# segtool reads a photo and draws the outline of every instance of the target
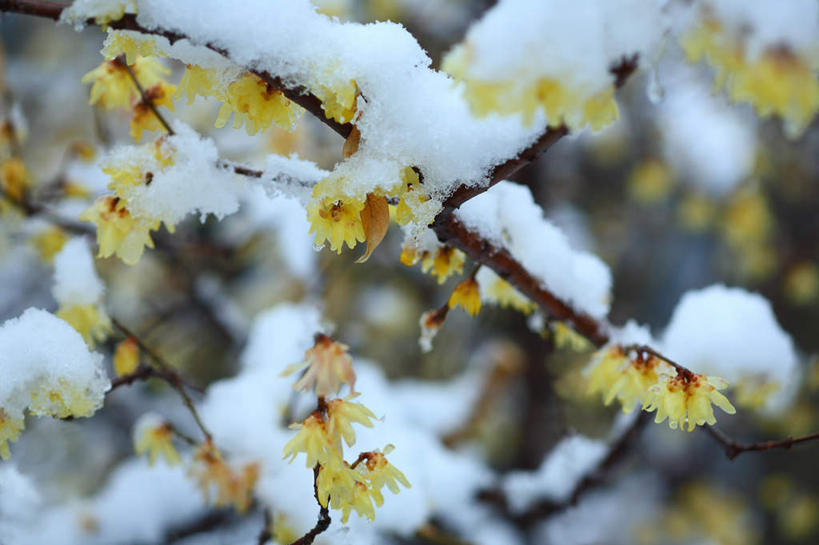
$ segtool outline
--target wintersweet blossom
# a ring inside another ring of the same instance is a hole
[[[369,420],[376,418],[374,413],[362,404],[348,401],[356,396],[351,395],[344,399],[336,399],[332,400],[327,403],[327,418],[329,434],[335,442],[340,441],[342,437],[349,447],[355,443],[355,432],[352,426],[353,422],[368,427],[373,427],[373,423]]]
[[[117,345],[114,353],[113,362],[114,370],[118,377],[132,373],[137,369],[139,362],[139,346],[134,338],[128,337]]]
[[[367,481],[369,485],[370,493],[377,507],[383,505],[383,497],[380,491],[385,485],[393,494],[398,494],[400,490],[399,483],[406,488],[411,488],[411,485],[403,473],[394,466],[387,460],[386,456],[394,449],[394,445],[388,445],[381,451],[375,451],[364,453],[362,455],[364,462],[357,466],[361,474]]]
[[[450,275],[462,273],[465,260],[465,254],[459,250],[448,246],[442,246],[433,251],[426,251],[421,254],[422,272],[429,272],[436,277],[439,284],[443,284]]]
[[[98,105],[107,109],[130,109],[139,99],[139,93],[125,65],[116,58],[105,62],[84,75],[81,80],[84,83],[92,83],[89,101],[90,105]],[[158,60],[152,57],[137,56],[130,67],[143,89],[162,89],[162,95],[171,96],[175,90],[174,86],[166,83],[163,78],[171,71],[160,64]]]
[[[623,412],[630,413],[638,403],[644,408],[648,404],[649,388],[658,383],[660,370],[669,373],[673,370],[669,364],[658,358],[654,357],[632,359],[622,347],[616,345],[604,348],[594,354],[589,364],[584,371],[588,381],[588,390],[590,394],[602,393],[605,405],[609,404],[616,399],[621,403]]]
[[[216,506],[233,505],[235,509],[241,513],[245,512],[250,506],[254,489],[259,478],[259,467],[257,463],[250,463],[243,465],[241,469],[237,471],[233,470],[224,460],[221,453],[215,447],[211,441],[207,440],[194,451],[194,464],[190,474],[196,481],[206,500],[210,500],[215,490],[215,496],[212,503]]]
[[[689,373],[679,373],[675,369],[673,373],[661,372],[660,381],[648,389],[650,393],[644,410],[650,412],[656,410],[655,423],[661,423],[667,419],[672,429],[685,429],[690,432],[698,425],[712,425],[716,423],[712,407],[712,403],[728,414],[735,414],[735,409],[728,399],[718,391],[727,388],[728,384],[725,380],[718,377],[700,375]]]
[[[284,129],[291,130],[294,126],[296,121],[302,112],[301,108],[288,100],[279,90],[271,87],[257,75],[248,73],[228,86],[225,101],[218,114],[215,124],[217,128],[224,127],[229,117],[234,113],[233,128],[239,128],[244,124],[248,135],[253,135],[260,131],[264,131],[273,123]]]
[[[761,116],[778,115],[785,121],[785,128],[792,137],[802,133],[807,125],[819,109],[819,83],[814,75],[818,60],[813,52],[797,51],[785,45],[771,44],[755,57],[750,54],[744,40],[743,32],[732,32],[712,16],[706,15],[702,23],[694,27],[682,37],[681,43],[690,61],[695,62],[703,59],[716,70],[715,86],[725,88],[733,101],[751,103]]]
[[[310,233],[315,233],[315,244],[319,246],[328,241],[332,250],[340,254],[344,244],[353,249],[358,242],[366,241],[361,215],[365,203],[363,199],[337,198],[330,196],[313,198],[307,208],[307,217],[310,224]]]
[[[140,418],[134,430],[133,439],[135,452],[138,456],[147,453],[149,464],[153,465],[159,457],[163,458],[167,464],[173,466],[181,463],[181,459],[173,443],[173,427],[168,423],[151,414],[147,414]]]
[[[56,315],[67,322],[77,331],[82,335],[86,343],[92,348],[98,343],[103,342],[112,331],[112,326],[111,321],[104,309],[99,304],[83,304],[75,305],[61,306]]]
[[[186,97],[188,104],[192,104],[197,95],[214,97],[221,101],[226,100],[225,91],[222,86],[219,72],[215,69],[209,69],[194,65],[188,64],[186,69],[177,87],[177,97]]]
[[[313,93],[321,102],[326,116],[341,123],[346,123],[352,120],[355,116],[357,105],[358,88],[355,80],[349,80],[347,83],[335,85],[328,85],[320,84],[312,86]]]
[[[92,222],[97,226],[97,238],[99,245],[98,257],[109,257],[115,254],[127,264],[132,265],[137,263],[146,247],[151,248],[155,247],[149,233],[159,228],[161,223],[157,220],[133,217],[122,200],[117,197],[110,195],[97,199],[93,205],[79,216],[80,220]]]
[[[127,65],[134,65],[137,61],[139,56],[148,57],[165,56],[157,45],[156,40],[151,37],[135,32],[125,31],[109,31],[102,49],[101,53],[108,61],[125,54]]]
[[[0,458],[7,461],[11,455],[8,443],[15,442],[19,439],[20,433],[25,427],[22,411],[18,414],[11,414],[4,409],[0,407]]]
[[[25,164],[20,158],[15,157],[11,157],[4,160],[0,164],[0,186],[3,196],[7,197],[14,201],[19,202],[22,200],[31,182],[31,177],[28,169]]]
[[[288,462],[292,462],[301,452],[306,455],[306,467],[311,468],[318,463],[326,465],[329,460],[338,456],[337,451],[337,441],[333,441],[329,432],[327,423],[320,414],[314,412],[301,423],[290,425],[291,429],[297,429],[298,433],[283,447],[284,459],[289,458]]]
[[[356,377],[352,367],[352,359],[348,353],[349,346],[335,341],[323,334],[317,334],[314,346],[306,351],[304,361],[290,366],[281,374],[286,376],[306,367],[305,374],[292,386],[296,390],[308,391],[314,389],[316,395],[322,397],[337,394],[343,383],[349,384],[351,393],[354,389]]]
[[[537,307],[532,301],[522,294],[511,284],[499,276],[487,267],[481,267],[476,277],[481,289],[481,298],[484,302],[497,304],[504,308],[511,308],[527,315],[531,314]]]
[[[464,280],[457,285],[450,296],[448,303],[450,308],[462,307],[469,315],[473,316],[479,313],[481,308],[481,302],[479,285],[475,279],[470,277]]]
[[[133,116],[130,125],[130,135],[137,142],[141,139],[143,131],[164,131],[164,126],[152,108],[156,108],[162,106],[167,108],[172,111],[174,108],[172,98],[175,92],[175,86],[163,82],[155,85],[145,90],[145,98],[136,103],[133,108]]]

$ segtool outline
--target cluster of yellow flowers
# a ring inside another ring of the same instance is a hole
[[[164,137],[136,149],[133,157],[138,158],[127,164],[109,163],[103,167],[103,171],[113,179],[108,187],[117,194],[99,197],[93,205],[79,216],[80,220],[92,222],[96,225],[99,248],[98,257],[106,257],[116,255],[127,264],[132,265],[137,263],[146,247],[151,248],[155,247],[149,232],[159,229],[161,221],[153,218],[133,215],[129,209],[128,202],[133,188],[150,183],[156,173],[173,164],[174,160],[174,150]],[[166,225],[167,229],[173,233],[174,225]]]
[[[382,451],[364,452],[351,464],[344,460],[343,443],[350,447],[355,443],[354,423],[372,428],[375,415],[362,404],[351,401],[357,394],[325,401],[325,395],[337,394],[344,383],[353,386],[355,379],[346,345],[336,343],[324,335],[318,335],[314,347],[307,351],[304,362],[284,370],[288,374],[302,367],[307,367],[305,374],[293,387],[303,390],[313,388],[319,397],[319,407],[299,424],[290,426],[299,431],[284,447],[284,456],[292,461],[300,454],[305,454],[307,467],[314,468],[317,498],[323,507],[341,511],[343,523],[347,521],[352,511],[371,520],[375,517],[375,508],[383,504],[381,489],[385,486],[395,493],[399,492],[398,482],[408,488],[410,484],[402,473],[388,462],[385,456],[393,449],[389,445]]]
[[[785,129],[791,136],[798,137],[819,109],[819,82],[816,77],[819,60],[815,53],[795,51],[786,46],[770,46],[755,57],[749,55],[744,36],[739,32],[731,32],[711,16],[706,15],[703,21],[683,36],[681,42],[690,61],[695,62],[703,59],[716,70],[715,85],[726,89],[733,101],[751,103],[761,116],[778,115],[785,121]]]
[[[452,274],[462,274],[465,261],[465,254],[459,250],[448,246],[441,246],[437,247],[433,250],[427,250],[419,251],[411,245],[404,245],[400,258],[403,265],[412,266],[416,264],[420,261],[424,273],[430,273],[437,278],[439,284],[444,283]]]
[[[259,476],[259,465],[253,461],[244,465],[236,471],[226,463],[218,449],[214,446],[212,441],[208,439],[196,449],[193,456],[194,464],[190,474],[196,481],[206,501],[213,499],[213,505],[218,507],[232,505],[240,513],[245,512],[251,505],[253,492]]]
[[[727,382],[719,377],[699,375],[675,366],[655,355],[639,350],[628,350],[616,345],[599,350],[595,355],[584,373],[589,380],[589,393],[602,393],[606,406],[616,398],[622,405],[623,412],[631,412],[638,403],[647,412],[657,411],[655,422],[660,424],[667,419],[671,428],[691,431],[698,425],[717,423],[712,408],[712,402],[728,414],[735,414],[735,409],[728,399],[718,391],[727,388]]]
[[[337,172],[320,181],[313,189],[313,197],[307,208],[307,216],[311,226],[309,232],[315,234],[315,245],[321,245],[327,242],[332,250],[340,253],[345,243],[351,250],[360,242],[369,241],[373,233],[368,229],[367,218],[372,217],[374,200],[382,202],[388,198],[397,200],[397,204],[393,207],[392,216],[399,225],[405,225],[413,221],[418,221],[427,216],[424,204],[431,199],[421,191],[418,174],[410,167],[405,167],[398,172],[398,181],[390,185],[393,189],[387,191],[377,190],[371,193],[350,195],[344,192],[345,175]],[[385,228],[389,218],[390,210],[385,204],[383,221]],[[357,148],[356,143],[351,151],[344,151],[353,154]]]
[[[475,114],[482,116],[492,113],[505,114],[520,114],[527,124],[531,124],[536,112],[542,108],[546,115],[549,125],[554,127],[565,125],[575,130],[588,126],[597,131],[618,119],[619,111],[614,96],[614,85],[610,84],[603,89],[590,93],[586,90],[567,87],[558,78],[544,77],[532,81],[522,78],[500,81],[473,79],[469,74],[471,51],[468,43],[456,46],[443,60],[442,68],[457,80],[465,82],[465,96]]]
[[[105,61],[96,68],[83,76],[82,83],[92,83],[89,103],[108,109],[121,109],[132,110],[133,114],[130,125],[131,136],[137,141],[141,139],[143,131],[158,131],[163,128],[151,107],[163,106],[173,111],[172,98],[176,90],[175,86],[164,81],[164,77],[171,71],[162,66],[156,58],[132,54],[133,59],[128,61],[128,66],[117,56]],[[130,70],[145,92],[145,100],[141,97],[129,71]]]

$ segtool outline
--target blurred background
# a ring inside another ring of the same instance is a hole
[[[817,362],[819,311],[819,215],[819,128],[815,122],[797,140],[786,137],[779,120],[762,120],[747,106],[732,104],[713,90],[710,69],[688,64],[672,39],[661,62],[632,78],[618,94],[620,121],[595,135],[588,132],[565,138],[514,178],[529,187],[549,218],[568,234],[574,246],[597,253],[611,268],[614,280],[611,321],[619,325],[631,318],[661,333],[682,293],[718,282],[759,292],[771,302],[781,326],[793,337],[803,359],[803,379],[796,402],[785,414],[773,417],[744,412],[720,421],[721,429],[745,441],[804,434],[819,430],[819,366]],[[107,284],[108,308],[198,386],[234,374],[249,324],[257,313],[282,301],[318,301],[335,327],[334,337],[352,346],[352,354],[378,362],[391,378],[414,377],[437,381],[453,377],[475,359],[488,360],[493,372],[485,408],[452,441],[478,447],[496,470],[534,469],[559,439],[574,431],[594,437],[606,436],[615,410],[586,395],[581,372],[591,352],[561,347],[516,311],[487,307],[474,319],[457,310],[450,313],[429,354],[420,352],[418,319],[422,312],[443,305],[459,278],[438,285],[434,278],[399,263],[401,233],[394,228],[366,265],[353,264],[358,252],[314,252],[303,215],[250,200],[240,212],[221,221],[189,219],[172,236],[162,229],[156,234],[157,247],[132,268],[115,259],[96,260],[97,269]],[[819,543],[819,477],[814,446],[744,455],[729,462],[720,447],[701,431],[685,434],[650,424],[605,485],[633,488],[652,507],[641,516],[623,516],[620,543],[711,543],[723,545]],[[92,161],[113,144],[128,142],[128,118],[88,106],[88,88],[79,79],[99,64],[103,33],[92,27],[81,33],[46,20],[7,15],[1,17],[3,120],[13,120],[22,159],[31,171],[34,198],[65,217],[75,217],[108,182]],[[33,419],[15,449],[16,465],[57,501],[94,492],[104,480],[108,470],[131,453],[131,426],[148,405],[176,415],[185,410],[163,384],[118,391],[96,418],[85,423]],[[28,221],[6,203],[0,203],[0,320],[16,316],[31,305],[53,310],[51,249],[58,237],[48,221]],[[306,114],[291,134],[274,127],[252,138],[237,130],[212,128],[219,103],[199,98],[190,106],[178,99],[172,114],[215,140],[224,157],[260,167],[266,153],[295,154],[329,170],[340,159],[342,139]],[[434,65],[492,2],[459,0],[327,0],[318,3],[326,13],[361,22],[389,19],[403,23],[429,53]],[[184,67],[165,60],[177,83]]]

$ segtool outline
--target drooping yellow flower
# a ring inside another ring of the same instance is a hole
[[[712,17],[706,20],[683,36],[681,43],[690,61],[695,62],[703,59],[716,70],[715,85],[726,89],[732,100],[752,104],[760,116],[779,115],[785,122],[785,129],[790,136],[795,137],[802,133],[819,108],[819,85],[815,73],[817,62],[814,52],[798,52],[782,46],[770,47],[754,58],[749,56],[744,37],[738,33],[731,33]]]
[[[472,52],[469,43],[456,46],[444,59],[442,69],[464,83],[464,95],[475,115],[484,116],[494,113],[506,115],[520,114],[526,124],[531,124],[537,111],[543,108],[550,126],[556,127],[564,124],[573,129],[578,129],[588,125],[596,131],[618,119],[619,114],[614,95],[614,85],[609,85],[601,89],[585,89],[568,87],[556,77],[523,77],[506,80],[486,80],[473,77],[469,74]]]
[[[364,242],[366,238],[361,217],[361,213],[365,205],[364,199],[336,198],[329,196],[327,197],[314,197],[307,208],[307,217],[310,224],[310,233],[315,233],[315,245],[321,245],[328,241],[332,250],[340,254],[344,244],[353,249],[358,242]]]
[[[139,347],[136,341],[133,337],[129,337],[117,344],[113,359],[113,364],[114,370],[117,376],[121,376],[130,374],[137,370],[139,362]]]
[[[156,42],[153,38],[131,32],[111,31],[107,37],[101,53],[107,60],[111,60],[119,56],[125,54],[127,65],[135,65],[139,56],[146,57],[156,57],[165,54],[157,47]]]
[[[222,90],[219,79],[219,74],[216,69],[208,69],[195,65],[187,65],[186,69],[181,79],[177,88],[177,97],[185,96],[189,104],[193,103],[196,96],[214,97],[221,101],[226,99],[225,94]]]
[[[52,226],[42,231],[31,237],[30,241],[37,250],[41,258],[44,262],[51,263],[56,255],[62,248],[68,238],[64,231],[58,227]]]
[[[659,382],[650,387],[650,395],[645,406],[647,412],[657,411],[654,423],[661,423],[667,419],[672,429],[685,429],[690,432],[698,425],[708,424],[713,426],[716,422],[711,404],[715,404],[728,414],[735,414],[735,409],[728,399],[718,391],[728,387],[726,380],[716,377],[685,373],[681,374],[673,370],[661,373]]]
[[[56,315],[70,324],[76,331],[80,333],[88,346],[92,348],[98,343],[103,342],[112,331],[112,327],[110,319],[104,309],[95,304],[77,305],[61,306]]]
[[[290,428],[299,430],[297,434],[283,447],[284,459],[290,458],[288,462],[292,462],[299,453],[304,453],[306,457],[306,467],[311,468],[318,463],[325,465],[332,459],[340,457],[335,442],[329,432],[327,422],[317,413],[312,413],[300,424],[292,424]]]
[[[97,410],[97,403],[90,398],[86,388],[81,385],[73,385],[61,377],[55,385],[41,385],[38,389],[30,391],[30,398],[29,409],[32,414],[40,416],[52,416],[57,418],[76,417],[89,417]]]
[[[15,442],[19,439],[20,433],[25,427],[22,413],[18,416],[9,415],[3,408],[0,408],[0,458],[7,461],[11,455],[8,443]]]
[[[551,327],[554,338],[555,346],[559,349],[568,349],[577,352],[584,352],[594,347],[587,339],[563,322],[556,321],[551,323]]]
[[[82,83],[92,83],[89,101],[90,105],[98,105],[107,109],[129,109],[139,98],[139,93],[127,70],[125,65],[116,59],[102,62],[98,67],[84,75],[81,79]],[[143,88],[148,90],[158,84],[165,84],[163,77],[171,72],[163,66],[154,58],[138,56],[133,62],[131,69]]]
[[[422,191],[422,187],[417,173],[412,167],[407,167],[401,170],[402,185],[398,191],[394,196],[399,197],[399,201],[395,209],[395,221],[400,225],[405,225],[409,223],[421,220],[421,216],[425,217],[427,210],[422,210],[424,203],[430,202],[430,197]]]
[[[450,308],[462,307],[467,313],[473,316],[479,313],[481,308],[481,302],[479,286],[476,280],[470,277],[464,280],[457,285],[450,296],[448,303]]]
[[[218,507],[232,504],[238,512],[243,513],[247,510],[252,502],[253,492],[259,476],[259,467],[257,463],[247,463],[238,471],[232,470],[224,460],[221,454],[211,441],[209,439],[194,451],[194,465],[191,471],[191,475],[196,481],[206,501],[210,501],[215,490],[213,505]]]
[[[354,80],[350,80],[348,83],[335,86],[317,85],[312,88],[313,93],[322,103],[322,107],[327,117],[335,120],[341,123],[348,123],[354,118],[357,106],[358,87]]]
[[[459,250],[448,246],[442,246],[431,252],[424,252],[422,255],[422,271],[426,273],[430,271],[436,277],[439,284],[445,282],[447,278],[453,274],[462,274],[465,258],[465,254]]]
[[[387,445],[382,452],[376,451],[369,452],[362,454],[365,462],[356,467],[369,485],[370,493],[377,508],[383,504],[383,497],[380,491],[385,486],[394,494],[400,493],[399,483],[406,488],[411,488],[411,485],[403,473],[390,463],[387,459],[385,455],[390,453],[394,448],[392,445]]]
[[[127,264],[132,265],[138,262],[143,252],[145,247],[154,248],[153,242],[150,236],[150,231],[159,229],[160,221],[143,218],[136,218],[132,216],[121,199],[112,196],[98,198],[93,205],[79,216],[79,220],[93,222],[97,228],[97,238],[99,246],[98,257],[108,257],[115,254]]]
[[[31,182],[31,177],[28,169],[23,161],[16,157],[11,157],[4,160],[0,164],[0,185],[3,195],[16,202],[21,202]]]
[[[159,421],[157,422],[152,422],[147,425],[139,426],[134,435],[134,445],[135,453],[139,456],[147,453],[149,465],[153,465],[160,456],[170,466],[181,464],[181,459],[173,443],[173,428],[169,423]]]
[[[602,393],[605,405],[609,405],[615,398],[621,403],[623,412],[628,413],[632,411],[638,403],[645,408],[651,397],[649,389],[658,382],[660,372],[670,373],[674,371],[669,364],[654,356],[638,353],[635,359],[630,358],[620,346],[611,346],[600,350],[595,354],[584,372],[588,380],[588,394]]]
[[[164,106],[173,112],[174,107],[171,99],[175,91],[175,86],[161,82],[145,90],[145,100],[141,100],[134,106],[132,119],[130,123],[130,135],[136,142],[140,141],[143,131],[164,131],[165,128],[148,103],[149,100],[156,107]]]
[[[248,134],[253,135],[268,128],[272,122],[285,129],[292,129],[303,110],[290,101],[278,90],[271,87],[259,77],[254,74],[248,73],[228,86],[225,101],[219,112],[215,125],[218,129],[223,127],[234,113],[233,128],[238,128],[244,125]]]
[[[281,375],[286,376],[298,370],[306,368],[304,375],[292,386],[296,390],[308,391],[314,389],[317,397],[324,397],[338,393],[343,382],[350,386],[350,391],[354,392],[356,376],[352,366],[352,359],[347,352],[349,345],[333,341],[328,335],[317,334],[314,346],[307,350],[304,361],[300,363],[289,366]]]
[[[332,400],[327,403],[327,427],[330,437],[335,441],[340,441],[342,437],[348,446],[352,446],[355,442],[355,432],[352,426],[353,422],[368,427],[373,427],[373,423],[369,420],[376,418],[374,413],[362,404],[349,401],[347,400],[356,396],[352,395],[344,399],[336,399]]]
[[[317,498],[322,506],[327,507],[329,498],[334,498],[332,509],[340,509],[342,504],[348,502],[356,495],[356,483],[365,483],[364,478],[339,457],[328,461],[321,466],[316,480],[317,492]]]
[[[482,276],[480,285],[482,289],[482,297],[488,302],[496,303],[504,308],[511,308],[528,315],[536,309],[536,305],[529,299],[519,292],[513,285],[494,273],[490,275],[478,275]],[[487,278],[486,282],[483,278]]]

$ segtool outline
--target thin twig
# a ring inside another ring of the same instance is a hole
[[[150,376],[155,376],[164,380],[179,394],[198,427],[207,440],[212,440],[212,435],[205,426],[198,413],[192,400],[186,390],[186,387],[194,388],[188,385],[167,361],[141,340],[141,338],[117,319],[112,318],[112,324],[126,336],[134,339],[140,349],[154,361],[159,368]],[[129,381],[130,385],[136,379]]]
[[[744,452],[757,452],[778,449],[788,450],[795,445],[819,440],[819,433],[814,433],[809,435],[798,437],[789,437],[783,440],[771,441],[766,441],[754,443],[741,443],[728,436],[713,426],[706,426],[702,428],[715,440],[722,446],[728,459],[732,460]]]
[[[174,135],[175,133],[165,118],[159,111],[154,102],[145,90],[139,81],[131,66],[127,63],[124,55],[115,58],[113,62],[115,62],[126,70],[130,78],[134,84],[141,98],[141,103],[147,106],[169,135]]]
[[[316,500],[320,507],[318,518],[316,525],[303,536],[289,545],[308,545],[312,544],[317,536],[327,530],[330,525],[331,521],[328,508],[321,505],[318,495],[318,488],[317,481],[321,465],[317,464],[313,468],[314,476],[314,495]]]
[[[272,539],[271,525],[272,523],[272,514],[269,508],[265,508],[263,511],[263,527],[257,539],[257,545],[264,545]]]

